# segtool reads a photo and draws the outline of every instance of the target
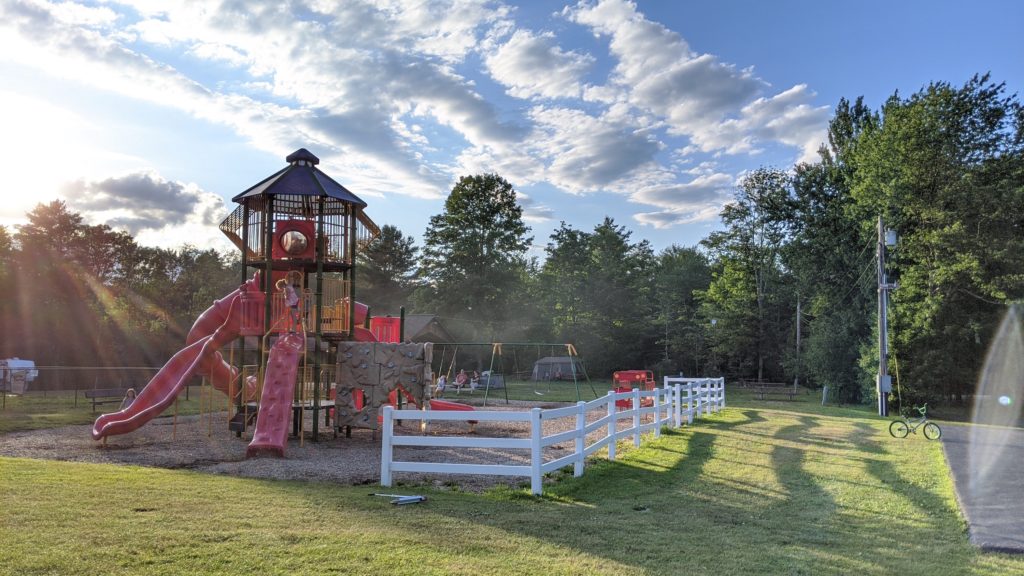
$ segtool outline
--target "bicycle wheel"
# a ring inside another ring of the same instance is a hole
[[[936,424],[931,422],[927,422],[924,426],[923,432],[925,437],[931,440],[938,440],[941,436],[941,431],[940,427]]]
[[[900,420],[895,420],[897,421],[892,421],[889,427],[889,431],[892,436],[896,438],[905,438],[909,432],[909,428],[906,421]]]

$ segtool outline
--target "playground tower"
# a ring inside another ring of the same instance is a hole
[[[284,292],[276,288],[277,282],[296,272],[301,279],[299,307],[311,354],[313,387],[313,437],[316,438],[322,386],[323,368],[331,365],[330,357],[340,341],[364,339],[368,309],[355,301],[355,266],[357,253],[379,234],[378,226],[365,214],[366,203],[317,167],[320,159],[302,147],[286,157],[287,166],[234,197],[237,207],[219,226],[222,231],[242,253],[242,283],[258,272],[262,294],[243,295],[241,335],[259,337],[259,358],[265,358],[268,334],[285,332],[289,327],[281,320],[288,315]],[[240,394],[236,402],[240,408],[244,400]],[[241,358],[245,353],[243,338]]]

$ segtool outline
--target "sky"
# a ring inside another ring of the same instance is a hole
[[[718,215],[745,173],[762,166],[790,169],[798,161],[814,161],[836,102],[861,96],[876,110],[894,91],[907,96],[936,80],[961,85],[976,73],[989,72],[1013,94],[1024,89],[1024,2],[868,1],[849,3],[803,0],[702,2],[598,0],[512,3],[467,0],[211,1],[137,0],[82,2],[0,1],[0,225],[17,225],[36,204],[60,198],[89,222],[127,230],[145,245],[231,248],[216,226],[233,208],[230,198],[285,166],[285,156],[303,146],[322,159],[319,167],[368,203],[367,213],[378,225],[393,224],[420,243],[431,216],[442,212],[445,198],[460,175],[496,172],[514,185],[534,240],[532,254],[540,257],[552,231],[562,222],[589,231],[607,216],[656,248],[691,246],[721,226]]]

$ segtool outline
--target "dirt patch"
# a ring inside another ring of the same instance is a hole
[[[90,437],[91,426],[81,425],[0,435],[0,456],[18,457],[122,465],[137,465],[252,478],[332,482],[351,485],[378,485],[380,477],[381,433],[353,428],[351,437],[335,436],[329,426],[313,442],[308,431],[313,427],[309,416],[304,424],[307,431],[303,439],[289,438],[284,458],[246,458],[245,453],[253,429],[239,438],[227,429],[227,413],[209,415],[157,419],[131,433],[109,438],[105,446]],[[529,465],[529,450],[396,447],[395,460]],[[478,491],[501,484],[519,486],[528,483],[527,478],[399,473],[394,481],[409,484],[456,485],[465,490]],[[480,422],[472,432],[467,424],[459,422],[431,422],[426,433],[439,436],[483,436],[513,438],[528,438],[528,423]],[[544,423],[544,434],[548,435],[571,429],[575,423],[574,417]],[[528,410],[538,403],[518,403],[485,408],[489,410]],[[548,448],[547,459],[557,458],[573,447],[569,442]],[[408,422],[396,429],[398,434],[420,434],[418,423]],[[592,414],[591,420],[598,418],[600,414]]]

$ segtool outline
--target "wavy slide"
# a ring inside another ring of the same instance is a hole
[[[219,349],[237,337],[239,332],[241,316],[239,308],[236,304],[242,292],[256,289],[256,277],[223,298],[214,302],[195,322],[188,336],[185,347],[173,356],[141,391],[131,406],[121,411],[102,415],[95,421],[91,436],[97,440],[113,435],[128,433],[140,427],[159,415],[170,406],[189,380],[196,374],[208,374],[215,389],[232,395],[232,384],[237,376],[237,369],[225,362]]]
[[[302,334],[290,333],[278,339],[270,351],[263,390],[253,438],[246,450],[246,457],[267,455],[283,457],[288,435],[289,420],[300,357],[304,349],[304,340]]]

